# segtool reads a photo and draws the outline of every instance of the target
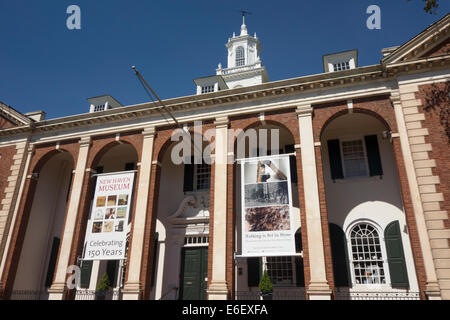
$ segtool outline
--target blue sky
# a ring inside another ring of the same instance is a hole
[[[124,105],[146,102],[148,98],[131,69],[135,64],[159,96],[165,99],[195,94],[195,89],[192,79],[213,74],[219,62],[226,66],[226,42],[233,32],[239,33],[242,19],[239,10],[249,10],[253,14],[246,19],[250,35],[256,32],[262,44],[261,58],[272,81],[319,73],[323,72],[322,55],[352,49],[359,50],[359,66],[378,64],[381,58],[381,49],[404,43],[450,11],[450,1],[441,0],[437,15],[424,13],[422,0],[369,0],[316,1],[286,0],[269,1],[255,0],[229,0],[225,1],[203,0],[145,0],[70,0],[10,1],[0,0],[0,100],[22,112],[41,110],[47,111],[47,119],[88,112],[89,107],[86,98],[109,93]],[[66,26],[66,8],[74,3],[81,8],[81,30],[68,30]],[[374,4],[381,8],[381,30],[366,29],[367,7]]]

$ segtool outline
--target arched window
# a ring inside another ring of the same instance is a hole
[[[376,229],[371,225],[367,223],[360,223],[353,227],[350,233],[351,249],[351,255],[355,284],[386,284],[386,279],[383,264],[382,250],[379,235]]]
[[[244,48],[241,46],[240,46],[236,48],[236,67],[245,65],[245,59]]]

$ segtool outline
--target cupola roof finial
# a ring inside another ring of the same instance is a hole
[[[242,12],[241,10],[243,21],[241,28],[241,32],[240,34],[241,36],[246,35],[248,35],[247,26],[246,28],[245,20],[245,16],[247,15],[251,15],[251,12],[250,12],[243,10]]]

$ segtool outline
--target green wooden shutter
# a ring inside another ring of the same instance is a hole
[[[296,282],[296,286],[299,287],[303,287],[305,286],[304,273],[304,269],[303,258],[299,256],[295,257],[295,262]],[[300,228],[296,231],[295,236],[295,243],[296,253],[301,253],[303,248],[302,247],[301,228]]]
[[[191,164],[185,163],[184,168],[184,184],[183,191],[186,192],[193,191],[194,187],[194,157],[191,158]]]
[[[52,245],[50,258],[48,266],[46,279],[45,284],[46,287],[50,287],[52,284],[53,279],[55,270],[58,252],[60,244],[60,238],[54,236],[53,240]]]
[[[387,255],[390,274],[391,282],[393,288],[409,288],[409,283],[406,265],[403,248],[401,237],[401,233],[399,223],[398,221],[394,221],[387,226],[384,233]]]
[[[305,287],[304,270],[303,258],[301,257],[295,257],[296,278],[296,286],[299,287]]]
[[[117,285],[118,276],[119,260],[109,260],[108,259],[107,264],[106,272],[110,281],[110,283],[111,287],[115,288]]]
[[[369,135],[371,136],[366,136],[364,137],[365,141],[368,160],[370,175],[371,176],[379,176],[383,175],[383,173],[380,154],[379,149],[377,137],[377,135]]]
[[[331,173],[331,178],[334,180],[338,179],[342,179],[344,178],[340,151],[340,143],[338,139],[334,139],[336,140],[328,140],[328,148],[329,158]]]
[[[290,164],[291,182],[294,183],[298,183],[297,174],[296,156],[292,155],[290,156],[289,157]],[[285,148],[285,153],[293,153],[295,152],[295,148],[294,145],[286,145]]]
[[[90,281],[93,262],[93,261],[84,260],[82,263],[81,268],[80,287],[83,288],[89,288]]]
[[[154,250],[153,258],[152,271],[151,286],[153,287],[155,283],[156,268],[158,250],[158,245],[159,233],[157,232],[155,233]]]
[[[335,282],[335,286],[340,287],[351,287],[351,280],[349,262],[348,256],[347,243],[344,231],[336,224],[330,223],[329,226],[330,239],[332,255],[333,267],[334,278]]]
[[[301,253],[302,251],[302,243],[301,232],[301,228],[299,228],[295,233],[294,237],[295,239],[295,243],[296,253]]]
[[[250,257],[252,258],[247,258],[247,267],[248,283],[248,287],[252,287],[259,286],[261,270],[262,270],[262,263],[261,258],[257,257]]]

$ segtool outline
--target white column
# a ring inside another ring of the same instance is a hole
[[[228,297],[228,287],[226,281],[226,233],[227,199],[227,168],[228,146],[228,118],[224,117],[216,119],[215,154],[214,189],[213,230],[212,272],[211,279],[208,279],[210,283],[207,291],[209,300],[226,300]]]
[[[319,192],[318,188],[315,152],[314,145],[314,139],[312,123],[312,109],[311,105],[306,105],[297,107],[297,112],[299,125],[301,148],[302,172],[303,178],[305,205],[305,211],[307,231],[308,250],[310,270],[311,277],[308,291],[309,299],[314,300],[322,299],[327,300],[331,299],[331,291],[326,278],[326,270],[320,210]]]
[[[63,299],[66,284],[67,270],[71,252],[75,228],[80,204],[81,194],[85,174],[88,155],[91,141],[91,137],[82,137],[80,141],[80,147],[76,164],[76,168],[74,174],[71,194],[64,228],[62,236],[62,240],[54,282],[49,291],[49,300],[59,300]]]
[[[422,252],[426,277],[426,294],[429,300],[440,300],[441,296],[434,262],[431,249],[430,241],[428,233],[418,184],[411,151],[401,101],[398,92],[394,92],[391,97],[391,100],[394,106],[395,115],[399,133],[401,148],[407,176],[409,188],[411,195],[411,201],[413,206],[421,250]]]
[[[130,256],[128,270],[128,278],[124,286],[123,295],[123,300],[137,300],[140,298],[142,290],[141,275],[142,257],[144,246],[144,238],[147,213],[151,174],[155,131],[155,127],[150,127],[143,130],[143,142],[141,160],[139,179],[139,183],[137,192],[136,207],[133,228],[132,240],[130,252]]]

